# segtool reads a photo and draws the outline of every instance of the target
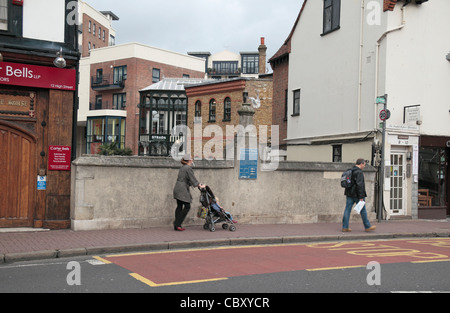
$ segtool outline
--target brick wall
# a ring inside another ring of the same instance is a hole
[[[89,56],[89,41],[91,44],[91,49],[94,49],[94,44],[96,48],[107,47],[109,44],[109,29],[95,20],[91,17],[83,13],[83,30],[82,28],[83,33],[82,40],[83,40],[82,45],[82,57],[86,57]],[[96,24],[95,35],[93,35],[93,25]],[[91,32],[89,32],[89,21],[91,21]],[[105,31],[105,40],[103,40],[103,31]],[[99,26],[101,32],[101,36],[99,39]]]
[[[188,126],[192,133],[191,136],[194,142],[191,142],[191,152],[195,158],[209,158],[211,155],[201,155],[206,144],[214,145],[213,138],[221,140],[224,153],[225,153],[226,141],[226,130],[227,126],[235,126],[239,125],[239,116],[238,112],[243,102],[243,93],[245,89],[250,96],[256,98],[256,90],[258,90],[261,101],[261,107],[257,109],[254,118],[255,125],[259,130],[259,125],[268,125],[268,135],[270,138],[272,121],[272,103],[273,83],[271,79],[238,80],[219,82],[213,84],[187,88],[188,102]],[[209,103],[212,98],[216,101],[216,122],[209,121]],[[224,101],[228,96],[231,100],[231,119],[227,121],[224,118]],[[202,111],[201,123],[194,123],[195,109],[195,102],[200,101],[202,105]],[[210,136],[204,129],[211,125],[215,125],[220,127],[222,134],[218,134],[212,133]],[[195,131],[196,127],[201,127],[202,131],[200,135]],[[213,148],[211,152],[217,152]]]
[[[286,93],[288,89],[288,79],[289,65],[288,56],[276,60],[276,62],[272,64],[273,70],[273,79],[274,83],[273,90],[273,113],[272,117],[274,125],[279,125],[279,143],[281,149],[286,149],[286,144],[284,140],[287,136],[287,130],[286,107]]]

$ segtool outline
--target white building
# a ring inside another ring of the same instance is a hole
[[[205,72],[208,78],[220,80],[221,79],[230,79],[239,77],[254,78],[258,78],[260,74],[267,74],[266,54],[267,48],[265,44],[265,38],[261,37],[260,44],[257,51],[253,51],[236,53],[226,50],[213,54],[209,52],[189,52],[187,54],[205,59]]]
[[[380,160],[379,153],[382,141],[381,118],[384,104],[375,104],[378,96],[387,95],[387,108],[391,116],[387,121],[385,156],[384,202],[387,217],[404,216],[431,218],[441,218],[450,213],[449,204],[449,172],[448,161],[450,154],[450,71],[449,66],[450,39],[443,31],[450,28],[450,0],[421,1],[371,0],[346,1],[336,0],[312,1],[305,0],[298,18],[288,39],[292,41],[289,62],[288,117],[288,160],[295,161],[353,162],[360,156],[376,166]]]

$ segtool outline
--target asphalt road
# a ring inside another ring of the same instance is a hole
[[[281,245],[216,248],[100,256],[96,258],[87,256],[74,258],[4,264],[0,265],[0,292],[74,293],[179,293],[170,303],[176,306],[188,305],[189,300],[194,305],[204,304],[198,301],[215,295],[216,306],[234,305],[223,294],[238,296],[243,293],[250,293],[271,299],[273,293],[291,294],[287,299],[295,301],[293,294],[324,292],[352,293],[433,292],[437,293],[450,292],[450,238],[422,239]],[[249,305],[251,300],[236,300],[236,305]],[[278,297],[272,300],[272,307],[279,301]],[[157,301],[165,298],[152,297]],[[264,303],[261,298],[259,305]]]

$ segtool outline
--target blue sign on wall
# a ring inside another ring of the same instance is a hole
[[[240,151],[239,158],[240,162],[239,175],[239,179],[257,179],[258,157],[258,149],[247,149],[241,148]]]

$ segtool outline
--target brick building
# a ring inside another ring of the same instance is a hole
[[[120,147],[130,147],[134,154],[138,154],[139,128],[139,111],[138,106],[140,102],[139,91],[152,83],[156,83],[166,77],[179,77],[204,78],[204,60],[194,57],[136,43],[130,43],[91,50],[90,56],[82,59],[80,63],[80,91],[84,92],[80,95],[79,126],[80,132],[85,132],[85,136],[79,136],[78,144],[82,153],[92,154],[97,152],[100,145],[104,143],[118,142]]]
[[[78,3],[78,12],[81,23],[79,27],[79,38],[80,50],[82,57],[88,57],[92,49],[116,45],[115,44],[115,39],[116,33],[112,26],[112,21],[118,21],[119,17],[110,11],[98,11],[85,2],[80,0]]]
[[[287,138],[287,134],[288,90],[289,67],[290,39],[290,35],[285,42],[276,53],[276,54],[269,59],[269,62],[273,71],[273,112],[273,121],[274,125],[279,125],[279,130],[280,138],[279,145],[280,150],[286,150],[287,146],[285,139]]]
[[[259,132],[259,126],[267,126],[268,137],[270,138],[272,121],[272,104],[273,82],[270,76],[267,78],[239,78],[228,80],[221,80],[213,82],[209,82],[193,86],[185,86],[186,94],[188,98],[188,111],[187,126],[192,132],[191,152],[195,159],[199,159],[203,158],[210,159],[214,158],[219,159],[225,157],[227,139],[232,140],[234,138],[227,138],[226,126],[235,127],[239,124],[239,116],[238,111],[244,102],[243,95],[246,91],[249,97],[255,98],[259,98],[260,103],[260,107],[255,110],[254,121],[256,127]],[[216,133],[210,132],[213,128],[207,126],[217,126],[222,132]],[[201,128],[201,134],[198,133]]]

